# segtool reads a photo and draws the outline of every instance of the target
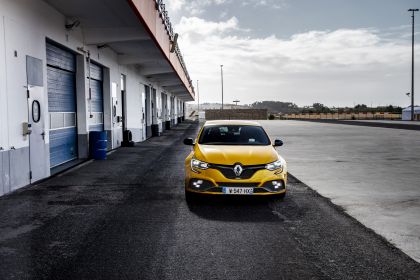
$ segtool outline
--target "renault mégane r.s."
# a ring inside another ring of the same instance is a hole
[[[263,128],[259,123],[248,121],[207,121],[201,129],[196,140],[190,138],[184,139],[184,144],[192,146],[192,150],[185,161],[185,193],[187,200],[191,200],[195,194],[224,195],[275,195],[279,197],[284,197],[286,193],[287,175],[286,161],[275,151],[275,146],[282,146],[283,142],[279,139],[272,142]]]

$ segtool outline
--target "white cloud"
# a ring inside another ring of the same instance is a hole
[[[281,9],[286,7],[287,5],[287,3],[283,0],[243,0],[245,1],[241,1],[241,5],[244,6],[250,6],[254,7],[265,6],[270,7],[276,9]]]
[[[180,23],[176,27],[176,31],[180,34],[185,37],[189,37],[193,35],[198,35],[202,37],[209,35],[216,34],[222,35],[225,32],[235,30],[239,30],[237,17],[233,17],[226,21],[216,22],[204,21],[206,20],[196,17],[189,17],[191,18],[182,17]]]
[[[220,64],[224,65],[226,103],[238,98],[245,104],[258,100],[269,100],[292,101],[302,105],[320,102],[330,105],[352,105],[353,102],[377,105],[394,104],[405,105],[409,101],[404,94],[409,90],[410,43],[406,41],[396,42],[382,39],[377,31],[369,29],[342,29],[331,31],[312,31],[295,35],[287,39],[280,39],[275,36],[263,38],[255,38],[233,35],[233,31],[240,30],[237,18],[216,22],[206,21],[197,17],[183,18],[175,28],[180,34],[180,46],[192,77],[200,80],[201,101],[220,101]]]
[[[184,6],[186,1],[184,0],[165,0],[167,1],[166,6],[167,9],[172,12],[176,12],[180,10]]]
[[[221,5],[229,2],[232,0],[166,0],[167,2],[167,7],[170,12],[174,13],[180,10],[181,8],[185,12],[191,15],[198,15],[203,13],[207,7],[211,6],[212,5]]]

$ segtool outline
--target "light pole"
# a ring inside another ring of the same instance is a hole
[[[197,108],[198,116],[198,121],[200,118],[200,108],[199,93],[199,80],[197,80],[197,102],[198,110]]]
[[[223,110],[224,105],[223,98],[223,93],[224,95],[223,90],[224,90],[223,87],[223,65],[220,65],[221,71],[221,88],[222,98],[222,102],[221,109]]]
[[[411,120],[414,121],[414,30],[415,16],[415,12],[419,11],[419,9],[410,9],[407,11],[412,12],[412,66],[411,85]]]

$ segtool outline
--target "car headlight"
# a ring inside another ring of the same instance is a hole
[[[265,167],[267,170],[272,171],[278,170],[282,171],[284,167],[284,163],[283,160],[280,159],[276,161],[268,164]]]
[[[204,170],[209,168],[209,164],[205,162],[201,161],[197,159],[194,158],[190,160],[192,161],[190,162],[192,171],[196,171],[196,169],[199,169]]]

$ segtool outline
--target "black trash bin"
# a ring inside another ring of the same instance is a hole
[[[170,121],[166,121],[165,124],[166,130],[170,130],[171,128],[171,122]]]
[[[152,136],[160,136],[159,127],[157,124],[153,124],[151,127],[152,131]]]
[[[132,132],[129,130],[125,130],[123,133],[123,140],[121,144],[122,146],[127,147],[133,147],[134,145],[134,141],[132,141]]]

